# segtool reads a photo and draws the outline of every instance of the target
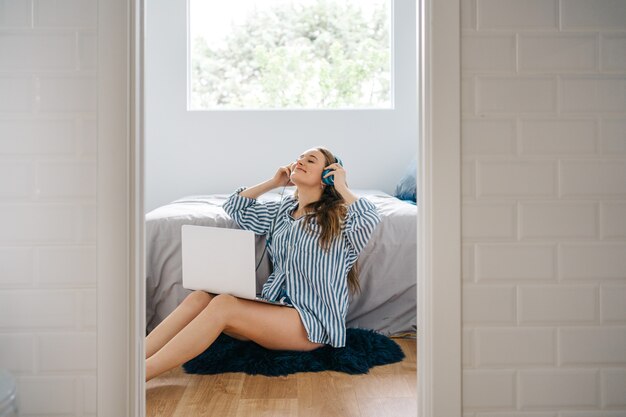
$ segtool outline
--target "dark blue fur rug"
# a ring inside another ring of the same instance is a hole
[[[353,328],[347,329],[345,348],[334,348],[327,345],[309,352],[277,350],[269,350],[253,342],[243,342],[222,334],[216,340],[208,349],[193,359],[183,364],[184,371],[191,374],[214,374],[230,372],[242,372],[253,375],[279,376],[302,372],[336,371],[351,374],[366,374],[371,367],[381,365],[395,363],[401,361],[405,356],[399,345],[391,339],[372,330]]]

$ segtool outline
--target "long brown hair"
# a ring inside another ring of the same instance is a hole
[[[320,245],[324,250],[329,251],[332,240],[341,234],[341,227],[345,219],[347,211],[347,206],[345,201],[337,191],[334,186],[324,186],[320,199],[305,206],[305,215],[303,223],[306,228],[311,231],[310,223],[314,218],[321,229],[319,240]],[[358,266],[356,261],[348,273],[347,281],[349,289],[351,293],[356,293],[360,292],[360,285],[358,279]],[[321,152],[325,158],[325,167],[336,162],[335,156],[327,149],[322,147],[314,148]],[[296,189],[294,196],[297,200],[298,194]]]

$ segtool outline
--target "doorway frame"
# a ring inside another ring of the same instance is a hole
[[[145,417],[144,334],[145,330],[144,191],[144,99],[143,67],[146,0],[99,0],[98,5],[98,84],[97,234],[97,415],[101,417],[116,416]],[[418,417],[440,416],[462,417],[461,252],[461,157],[460,4],[458,0],[418,0],[417,15],[419,26],[417,43],[419,115],[418,169],[417,338]]]

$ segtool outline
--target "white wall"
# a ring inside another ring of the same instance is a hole
[[[626,415],[626,0],[462,0],[462,120],[463,208],[463,410],[466,417],[617,417]]]
[[[20,412],[25,416],[93,416],[96,412],[96,193],[96,84],[97,3],[93,0],[0,0],[0,368],[9,369],[17,378]]]
[[[417,149],[417,101],[415,55],[415,0],[396,0],[396,49],[395,76],[397,85],[395,91],[395,110],[333,111],[186,111],[186,20],[185,1],[154,0],[147,3],[146,73],[146,212],[188,194],[230,193],[239,186],[256,184],[272,176],[278,167],[293,161],[303,151],[317,145],[325,145],[342,158],[346,166],[348,183],[351,188],[379,189],[392,194]]]

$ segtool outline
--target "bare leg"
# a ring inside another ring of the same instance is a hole
[[[323,345],[309,341],[304,327],[296,310],[292,308],[270,305],[242,299],[227,295],[217,295],[203,311],[165,345],[146,361],[146,380],[149,380],[195,357],[211,345],[222,331],[249,339],[269,349],[300,350],[305,351],[314,349]]]
[[[182,303],[155,328],[146,338],[145,343],[146,359],[148,359],[168,342],[181,330],[191,322],[210,303],[214,296],[203,291],[194,291],[185,298]]]

